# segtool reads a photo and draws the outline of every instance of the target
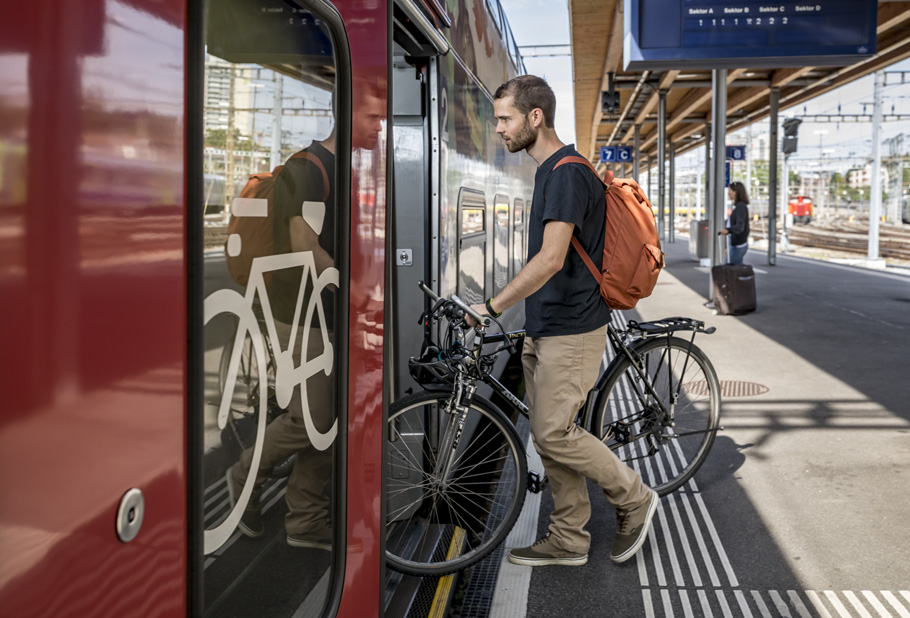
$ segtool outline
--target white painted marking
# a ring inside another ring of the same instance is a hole
[[[875,596],[871,591],[865,590],[861,592],[867,600],[879,614],[883,618],[893,618],[892,614],[890,614],[884,606]]]
[[[812,618],[811,615],[796,591],[791,590],[787,592],[790,599],[790,602],[794,607],[801,618]]]
[[[513,564],[508,561],[508,548],[529,546],[536,540],[537,528],[540,510],[541,494],[529,494],[519,518],[505,541],[506,552],[502,556],[498,577],[489,613],[490,618],[500,618],[521,617],[526,616],[532,568]],[[540,458],[529,436],[526,446],[528,457],[528,466],[530,470],[542,471],[543,467]]]
[[[825,591],[825,595],[834,608],[839,614],[843,618],[852,618],[846,608],[837,596],[833,591]]]
[[[862,604],[859,598],[851,591],[843,591],[843,594],[854,607],[858,611],[861,618],[872,618],[871,614],[870,614]]]
[[[889,591],[882,591],[881,594],[892,606],[898,613],[901,618],[910,618],[910,613],[900,602],[894,594]]]
[[[681,587],[686,585],[685,584],[677,556],[674,541],[665,517],[663,504],[659,502],[657,508],[657,514],[661,527],[664,532],[664,539],[677,586]]]
[[[739,584],[719,537],[713,522],[701,497],[700,493],[695,493],[693,496],[703,515],[706,526],[711,537],[714,542],[715,548],[728,577],[731,586],[735,588],[739,587]]]
[[[646,588],[642,590],[645,614],[646,618],[656,618],[652,599],[650,590]]]
[[[744,594],[741,590],[735,590],[734,595],[740,608],[741,615],[745,618],[753,618],[753,615],[750,609],[749,609],[747,600]]]
[[[698,594],[699,600],[702,608],[703,616],[706,618],[713,618],[713,613],[710,606],[706,593],[703,589],[699,589]]]
[[[783,618],[793,618],[788,609],[786,604],[779,593],[773,590],[768,593],[779,614]]]
[[[718,589],[716,592],[723,614],[727,618],[733,618],[733,614],[724,594],[723,591]]]
[[[821,618],[833,618],[824,605],[817,592],[813,591],[804,591]]]
[[[694,618],[694,616],[688,594],[686,590],[680,590],[679,592],[681,604],[683,609],[684,614],[686,618]]]
[[[636,562],[639,574],[640,582],[642,587],[646,587],[649,586],[649,580],[645,563],[643,556],[644,552],[640,551],[636,553]],[[651,544],[652,554],[656,550],[656,545],[652,537]]]
[[[675,496],[671,494],[665,498],[669,505],[683,546],[684,553],[689,564],[690,572],[693,578],[695,586],[702,587],[702,581],[701,576],[693,555],[689,541],[688,535],[685,530],[676,502]]]
[[[661,593],[664,609],[664,616],[667,618],[673,618],[674,616],[672,605],[668,589],[663,589]]]
[[[759,592],[752,590],[751,593],[758,609],[761,614],[763,618],[772,618],[767,606],[761,596]]]
[[[903,596],[910,604],[910,591],[900,591],[901,596]]]
[[[233,197],[231,204],[231,213],[237,217],[268,217],[268,200],[263,198],[253,198]]]
[[[713,560],[709,553],[702,530],[697,521],[688,493],[681,493],[682,501],[690,522],[695,533],[696,542],[698,543],[704,562],[708,570],[712,585],[715,587],[720,587],[720,581],[713,563]]]

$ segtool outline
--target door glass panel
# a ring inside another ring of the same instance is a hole
[[[204,74],[204,198],[205,244],[204,267],[205,372],[204,441],[204,585],[206,617],[320,615],[331,587],[333,553],[345,550],[335,524],[340,507],[335,485],[335,450],[340,419],[336,409],[336,325],[340,325],[336,260],[338,209],[335,198],[346,190],[336,184],[334,92],[337,78],[333,34],[327,22],[301,2],[212,0],[206,3],[206,48]]]
[[[494,199],[494,240],[493,244],[494,250],[494,295],[502,291],[509,282],[509,228],[510,211],[508,196],[498,195]]]

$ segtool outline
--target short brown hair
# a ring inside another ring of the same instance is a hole
[[[523,75],[514,78],[501,85],[495,92],[494,99],[498,100],[509,96],[513,97],[515,106],[525,117],[533,110],[539,108],[543,113],[546,127],[553,129],[556,103],[555,94],[546,81],[542,78],[532,75]]]
[[[735,181],[730,183],[729,188],[731,190],[734,192],[734,197],[735,203],[742,202],[748,205],[750,202],[745,186],[742,182]]]

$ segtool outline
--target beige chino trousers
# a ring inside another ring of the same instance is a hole
[[[591,505],[585,478],[589,478],[602,488],[609,501],[617,508],[627,510],[641,504],[650,495],[640,475],[624,463],[599,439],[573,422],[596,381],[606,343],[606,326],[587,333],[575,335],[529,338],[525,340],[522,357],[530,411],[530,427],[534,445],[541,458],[550,483],[555,506],[550,518],[549,532],[555,545],[569,552],[586,553],[590,546],[590,535],[584,528],[591,517]]]

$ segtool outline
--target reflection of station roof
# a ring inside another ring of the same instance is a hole
[[[676,144],[677,154],[704,142],[706,122],[711,120],[712,91],[710,70],[623,71],[623,0],[570,0],[569,5],[575,103],[576,142],[579,152],[593,160],[599,160],[599,147],[605,145],[633,144],[634,125],[640,124],[642,153],[651,156],[656,155],[658,91],[667,88],[667,141]],[[845,67],[806,67],[779,69],[728,69],[727,132],[735,130],[769,116],[769,93],[772,86],[780,87],[780,110],[794,106],[881,69],[910,56],[910,2],[878,2],[877,54]],[[615,73],[614,87],[620,96],[619,112],[606,116],[601,115],[601,91],[608,91],[608,73]]]

